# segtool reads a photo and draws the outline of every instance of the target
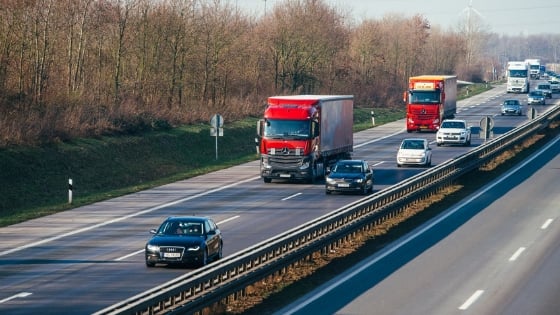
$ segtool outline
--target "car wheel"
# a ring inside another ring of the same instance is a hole
[[[367,185],[367,182],[362,188],[362,195],[367,195],[369,191],[369,189]]]
[[[271,183],[272,179],[270,178],[264,177],[263,179],[264,183]]]
[[[146,261],[146,266],[151,268],[152,267],[156,266],[155,265],[155,263],[151,262],[150,263],[147,259]]]
[[[224,243],[220,242],[220,245],[217,253],[216,256],[215,260],[218,260],[222,258],[223,256],[223,244]]]
[[[206,248],[203,253],[202,259],[201,259],[200,263],[200,267],[202,267],[206,265],[207,265],[208,261],[208,251]]]
[[[325,190],[325,194],[329,195],[330,193],[331,195],[331,191],[327,189]]]

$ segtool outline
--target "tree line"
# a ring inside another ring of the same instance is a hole
[[[227,0],[0,0],[0,146],[43,143],[110,134],[168,128],[182,124],[207,122],[213,114],[220,113],[228,120],[260,115],[267,96],[279,94],[352,94],[360,106],[383,107],[402,106],[401,96],[409,76],[429,73],[458,74],[463,80],[485,80],[487,58],[500,65],[500,48],[494,43],[494,57],[481,54],[492,35],[483,29],[469,28],[468,34],[461,30],[445,30],[433,25],[421,15],[405,16],[390,13],[381,19],[353,22],[348,13],[321,0],[292,0],[277,3],[273,9],[258,17],[242,13]]]

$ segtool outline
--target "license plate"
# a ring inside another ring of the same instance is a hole
[[[285,178],[289,178],[292,176],[289,174],[280,174],[280,177]]]
[[[350,185],[346,183],[341,183],[343,184],[338,184],[338,187],[349,187]]]
[[[166,258],[179,258],[181,255],[181,253],[165,253],[162,255]]]
[[[450,140],[457,140],[458,138],[457,137],[449,136],[447,137],[446,137],[443,139]]]

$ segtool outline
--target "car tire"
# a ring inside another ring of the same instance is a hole
[[[155,263],[147,261],[146,262],[146,266],[150,268],[155,267]]]
[[[218,260],[222,258],[223,256],[223,244],[224,243],[220,242],[220,245],[217,253],[216,256],[215,260]]]
[[[271,183],[272,179],[271,178],[263,177],[264,184],[265,183]]]
[[[369,189],[367,186],[367,184],[365,184],[362,189],[362,195],[368,195]]]
[[[330,195],[331,194],[331,190],[330,192],[327,188],[327,190],[325,190],[325,194]]]
[[[203,253],[203,255],[199,265],[199,267],[202,267],[208,264],[208,251],[206,248]]]

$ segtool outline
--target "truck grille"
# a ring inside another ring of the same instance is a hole
[[[301,156],[279,155],[281,156],[275,155],[269,155],[268,161],[271,166],[276,169],[284,169],[288,170],[292,169],[297,168],[302,165],[303,158]]]

